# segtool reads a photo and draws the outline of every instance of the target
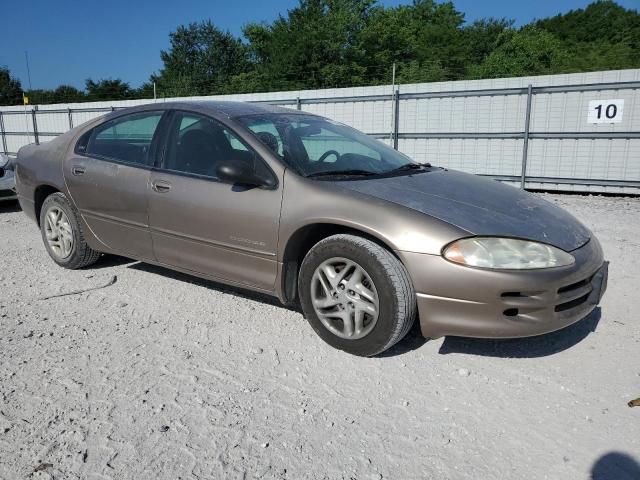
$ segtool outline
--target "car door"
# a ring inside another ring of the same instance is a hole
[[[277,270],[277,244],[282,192],[281,188],[268,189],[228,184],[216,178],[216,166],[220,161],[251,162],[256,168],[269,169],[263,160],[236,134],[217,120],[194,112],[175,111],[171,122],[162,167],[150,173],[149,219],[155,255],[158,261],[164,264],[207,275],[224,281],[270,291],[274,288]]]
[[[76,145],[74,153],[65,163],[65,178],[70,195],[83,218],[96,237],[110,249],[118,253],[142,259],[154,259],[148,222],[147,197],[150,171],[154,161],[155,137],[163,115],[164,111],[147,111],[122,116],[99,125],[82,136]]]

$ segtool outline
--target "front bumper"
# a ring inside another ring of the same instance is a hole
[[[608,273],[608,262],[604,262],[602,249],[596,238],[592,237],[587,244],[571,252],[576,261],[572,266],[540,270],[520,271],[505,271],[471,268],[449,262],[440,256],[403,252],[398,252],[409,272],[416,290],[421,329],[424,337],[437,338],[446,335],[486,338],[513,338],[537,335],[561,329],[585,317],[596,307],[606,289]]]
[[[12,200],[17,198],[16,193],[16,188],[14,172],[11,170],[4,170],[3,168],[2,172],[4,172],[0,179],[0,201],[7,200]]]

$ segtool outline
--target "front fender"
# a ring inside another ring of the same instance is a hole
[[[444,246],[454,240],[470,233],[443,221],[391,202],[340,187],[339,183],[318,181],[303,178],[287,170],[285,175],[278,258],[282,261],[288,240],[300,229],[315,224],[330,224],[342,226],[361,231],[380,240],[391,249],[418,253],[439,255]]]

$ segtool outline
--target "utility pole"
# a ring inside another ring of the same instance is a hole
[[[392,68],[392,92],[391,90],[392,108],[391,123],[390,136],[389,140],[391,144],[394,138],[395,122],[395,107],[394,103],[395,99],[395,86],[396,68],[396,64],[394,61]]]
[[[28,78],[29,90],[32,90],[31,78],[30,73],[29,59],[28,55],[28,51],[25,50],[25,54],[26,66]]]

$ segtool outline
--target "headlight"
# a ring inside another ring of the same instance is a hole
[[[538,269],[572,265],[576,261],[572,255],[552,246],[532,241],[508,238],[476,237],[462,239],[455,242],[446,247],[443,253],[444,257],[453,262],[474,267],[496,269]]]

